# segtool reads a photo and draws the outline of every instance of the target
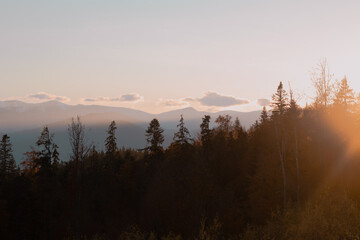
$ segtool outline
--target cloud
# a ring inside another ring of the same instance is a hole
[[[221,95],[215,92],[208,92],[202,97],[197,99],[198,102],[205,106],[222,107],[228,107],[230,106],[247,104],[250,102],[247,100],[243,99],[239,99],[235,97],[231,96],[227,96]]]
[[[83,99],[82,100],[82,101],[87,102],[96,102],[97,100],[93,98],[85,98]]]
[[[160,98],[157,104],[163,106],[173,108],[184,107],[189,106],[189,101],[188,101],[185,99],[164,99]]]
[[[122,95],[120,99],[121,101],[132,102],[140,101],[143,98],[138,94],[133,93],[131,94],[126,94]]]
[[[249,104],[250,102],[245,99],[241,99],[231,96],[225,96],[215,92],[206,92],[203,97],[197,98],[191,98],[191,97],[175,99],[164,99],[160,98],[157,104],[165,107],[174,108],[178,108],[191,106],[201,110],[206,110],[206,111],[210,109],[214,111],[220,109],[218,108],[240,105]]]
[[[257,102],[258,105],[262,106],[266,106],[270,104],[270,100],[268,99],[258,99]]]
[[[71,100],[67,97],[63,96],[59,96],[43,92],[38,92],[38,93],[26,95],[25,100],[34,101],[52,101],[67,102]]]
[[[118,103],[129,102],[133,103],[138,102],[143,100],[143,97],[138,94],[134,93],[129,93],[131,94],[125,94],[119,97],[114,98],[99,96],[101,97],[91,98],[83,98],[82,101],[85,102],[111,102]]]

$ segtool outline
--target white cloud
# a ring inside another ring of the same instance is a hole
[[[70,101],[70,98],[69,98],[65,96],[60,96],[47,93],[43,92],[39,92],[34,94],[30,94],[20,99],[23,100],[33,102],[53,101],[66,102]]]

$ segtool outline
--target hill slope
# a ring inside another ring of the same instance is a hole
[[[30,146],[34,146],[37,139],[41,132],[43,126],[47,125],[51,133],[55,134],[54,140],[60,147],[60,156],[62,160],[67,160],[70,153],[70,146],[68,141],[67,128],[73,117],[80,116],[81,120],[85,125],[87,130],[86,133],[89,144],[93,144],[99,149],[103,149],[104,141],[106,137],[106,130],[109,124],[112,120],[116,121],[118,127],[117,132],[118,145],[133,148],[143,148],[145,145],[145,131],[149,123],[153,118],[157,118],[164,129],[165,142],[164,145],[166,147],[170,144],[181,114],[183,114],[186,126],[188,127],[194,138],[197,135],[202,118],[205,114],[210,115],[213,121],[220,115],[227,114],[234,118],[238,117],[245,128],[249,128],[260,115],[260,111],[248,112],[225,111],[213,113],[198,111],[193,108],[187,108],[166,112],[159,114],[152,114],[137,110],[127,108],[92,105],[69,105],[54,101],[35,104],[31,104],[18,101],[0,101],[0,134],[8,133],[13,144],[14,154],[17,162],[23,161],[24,157],[23,153],[30,150]]]

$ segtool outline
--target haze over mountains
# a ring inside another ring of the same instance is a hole
[[[145,138],[145,131],[150,121],[154,118],[158,119],[164,131],[165,140],[164,145],[166,147],[172,142],[174,132],[177,130],[177,125],[181,114],[183,114],[186,125],[190,131],[192,136],[196,138],[202,118],[206,114],[211,116],[212,122],[220,115],[228,114],[234,118],[238,117],[241,123],[245,128],[249,128],[259,117],[261,111],[247,112],[225,111],[213,113],[198,111],[193,108],[187,108],[166,112],[159,114],[152,114],[137,110],[119,107],[113,107],[94,105],[68,105],[60,102],[54,101],[39,103],[27,103],[19,101],[0,101],[0,134],[8,133],[13,144],[14,155],[18,163],[24,160],[24,153],[30,150],[35,143],[43,127],[47,125],[51,133],[54,133],[54,140],[59,145],[60,159],[67,160],[70,153],[70,146],[68,140],[67,128],[73,117],[80,116],[81,120],[86,126],[86,135],[89,144],[94,144],[97,149],[103,149],[104,141],[106,137],[106,129],[112,120],[116,121],[118,146],[122,146],[134,148],[142,148],[146,145]]]

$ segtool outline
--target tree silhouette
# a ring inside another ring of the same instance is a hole
[[[54,134],[50,134],[48,127],[44,127],[42,132],[36,143],[39,149],[38,155],[39,157],[39,163],[41,168],[48,167],[52,165],[58,165],[59,158],[58,147],[53,141]]]
[[[232,123],[231,120],[232,117],[226,114],[227,115],[219,115],[215,122],[217,125],[217,126],[216,130],[222,134],[223,136],[227,136],[229,135]]]
[[[243,140],[246,136],[246,132],[242,126],[241,125],[240,121],[238,117],[236,117],[234,122],[233,131],[233,138],[238,141],[239,141]]]
[[[185,127],[183,115],[181,113],[181,117],[178,126],[177,124],[178,130],[179,131],[175,133],[173,139],[174,143],[177,145],[187,145],[189,144],[191,140],[191,136],[188,129]]]
[[[12,152],[12,145],[10,141],[10,137],[6,134],[2,136],[2,139],[0,143],[0,173],[5,177],[9,176],[9,175],[14,173],[16,170],[16,166],[14,158]]]
[[[272,95],[272,101],[271,106],[273,107],[272,112],[274,116],[274,117],[279,116],[281,120],[288,107],[288,95],[283,86],[282,82],[280,82],[277,89],[276,93]]]
[[[210,128],[210,121],[211,117],[209,115],[205,115],[202,119],[202,123],[200,125],[201,132],[200,133],[201,141],[203,146],[209,146],[210,140],[211,142],[211,138],[212,130]]]
[[[147,149],[152,153],[158,153],[163,151],[162,146],[161,146],[164,141],[163,131],[164,131],[160,126],[160,125],[159,121],[155,118],[150,123],[146,131],[146,133]]]
[[[108,136],[105,141],[105,144],[106,154],[111,155],[113,155],[117,150],[116,138],[115,133],[116,129],[117,129],[115,121],[112,121],[108,128],[107,132]]]
[[[263,125],[264,125],[268,122],[269,118],[268,113],[266,107],[267,106],[263,106],[263,107],[260,117],[260,124]]]
[[[285,133],[284,124],[283,122],[285,113],[288,108],[288,98],[287,93],[283,87],[282,81],[280,82],[276,92],[272,97],[272,101],[271,106],[273,107],[272,114],[274,124],[276,140],[280,161],[281,165],[283,181],[283,207],[285,208],[286,203],[287,199],[287,180],[285,162]]]
[[[89,152],[89,150],[92,148],[86,144],[85,137],[85,125],[80,121],[80,117],[78,116],[76,120],[73,117],[70,125],[68,125],[68,129],[69,139],[72,151],[71,157],[70,158],[77,163],[85,158]]]
[[[75,231],[77,239],[81,238],[80,237],[80,205],[82,192],[81,181],[82,181],[80,172],[82,168],[82,164],[84,160],[88,155],[89,151],[90,153],[91,146],[86,144],[85,135],[85,126],[80,120],[79,115],[75,121],[72,117],[72,121],[68,128],[69,139],[72,151],[70,158],[75,164],[75,196],[76,213],[75,224]]]

